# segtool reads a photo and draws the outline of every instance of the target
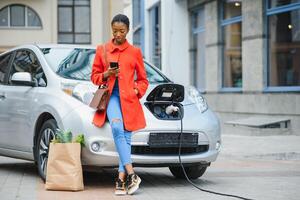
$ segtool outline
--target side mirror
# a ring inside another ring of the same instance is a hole
[[[11,80],[12,83],[18,85],[30,86],[32,87],[36,86],[36,82],[32,80],[31,74],[27,72],[17,72],[13,74]]]

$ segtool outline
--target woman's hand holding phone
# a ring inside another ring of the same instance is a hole
[[[111,62],[109,67],[105,73],[104,76],[104,78],[108,78],[109,76],[116,75],[114,76],[118,77],[119,71],[119,67],[117,62]]]
[[[119,73],[119,68],[113,68],[109,67],[107,71],[108,71],[109,75],[109,76],[114,75],[117,77]]]
[[[114,74],[117,78],[119,71],[119,67],[118,62],[110,62],[110,66],[108,70],[110,70],[112,74]]]

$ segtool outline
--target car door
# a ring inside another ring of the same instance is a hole
[[[14,53],[13,52],[11,53],[7,53],[3,55],[1,55],[0,60],[0,148],[4,148],[8,143],[6,136],[6,132],[11,132],[11,126],[7,121],[7,112],[8,112],[7,108],[6,93],[5,94],[7,84],[8,82],[8,75],[10,67]]]
[[[34,99],[36,92],[37,87],[33,87],[19,84],[17,85],[13,84],[11,80],[12,75],[17,72],[29,72],[33,77],[36,73],[37,69],[41,68],[38,61],[37,63],[35,54],[31,51],[27,49],[23,49],[21,50],[17,50],[13,59],[11,63],[11,67],[9,72],[7,75],[7,84],[1,86],[1,91],[5,96],[1,103],[1,112],[2,114],[1,119],[3,127],[0,129],[1,134],[0,139],[2,148],[21,151],[26,152],[32,152],[33,140],[33,133],[34,127],[31,111],[34,105]]]

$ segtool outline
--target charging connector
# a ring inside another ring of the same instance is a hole
[[[172,104],[168,106],[167,106],[165,111],[167,115],[171,115],[176,113],[180,110],[179,107],[175,106]]]

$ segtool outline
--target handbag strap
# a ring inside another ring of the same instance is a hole
[[[103,47],[103,54],[106,67],[108,67],[107,53],[106,50],[106,44],[104,44]]]
[[[108,61],[107,57],[106,44],[104,44],[103,46],[102,44],[103,51],[103,55],[106,68],[108,68]],[[106,88],[109,86],[107,84],[103,84],[98,87],[100,88]],[[121,54],[120,51],[118,57],[117,62],[119,62],[120,54]]]
[[[107,51],[106,53],[106,44],[102,45],[103,51],[103,55],[106,69],[107,68],[108,68]],[[109,86],[106,84],[102,84],[101,85],[100,84],[98,88],[100,89],[101,88],[106,88]]]

